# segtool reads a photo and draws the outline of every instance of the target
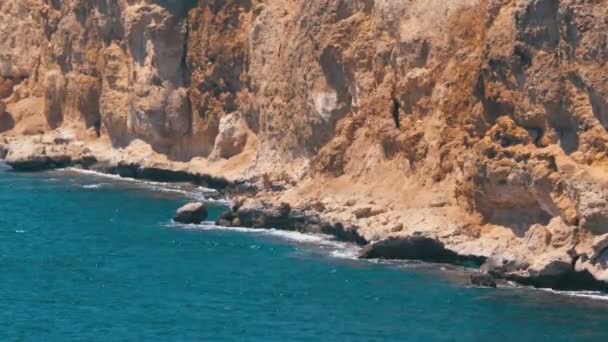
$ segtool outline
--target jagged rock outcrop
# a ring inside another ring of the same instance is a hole
[[[506,260],[508,266],[491,268],[513,278],[586,271],[597,279],[606,279],[605,253],[598,240],[608,232],[608,148],[608,4],[601,1],[567,0],[410,0],[262,1],[67,0],[4,0],[0,7],[0,134],[8,138],[8,160],[38,163],[67,151],[72,160],[101,160],[130,174],[164,175],[165,170],[262,181],[256,196],[274,205],[287,201],[294,209],[314,202],[324,218],[358,227],[357,233],[369,242],[429,232],[453,251]],[[68,130],[76,133],[69,143],[50,148],[31,147],[32,154],[21,153],[20,138],[45,146],[44,137]]]
[[[207,208],[204,203],[198,202],[189,203],[178,209],[173,219],[176,223],[191,224],[199,224],[206,220],[208,216],[208,212]]]
[[[323,219],[317,212],[310,210],[292,208],[289,204],[285,203],[273,204],[265,201],[261,201],[246,199],[238,199],[235,206],[223,213],[216,222],[218,225],[230,227],[240,227],[277,229],[310,233],[325,234],[333,236],[339,240],[361,244],[368,242],[356,232],[356,227],[352,226],[345,227],[342,223]]]
[[[36,139],[20,140],[11,144],[4,158],[6,163],[16,170],[21,171],[39,171],[43,170],[68,167],[72,165],[72,160],[71,156],[78,148],[78,146],[62,142],[58,137],[52,140],[46,139],[34,140]]]

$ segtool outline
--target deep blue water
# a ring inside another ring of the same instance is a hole
[[[457,271],[443,270],[438,266],[386,265],[331,257],[327,249],[270,235],[218,230],[187,229],[170,225],[171,214],[188,199],[177,193],[163,192],[131,182],[122,182],[64,172],[40,174],[17,174],[0,168],[0,341],[9,341],[343,341],[608,341],[608,302],[570,297],[527,289],[483,289],[467,287]],[[217,216],[221,210],[213,209],[212,216]]]

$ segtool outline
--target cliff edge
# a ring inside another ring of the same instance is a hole
[[[369,243],[422,236],[440,241],[452,252],[488,258],[482,269],[491,274],[539,286],[561,284],[578,275],[608,284],[608,2],[580,0],[344,0],[326,1],[196,0],[178,1],[155,0],[4,0],[0,4],[0,155],[17,168],[61,167],[76,162],[86,167],[100,164],[127,172],[142,168],[203,175],[208,182],[250,182],[257,185],[255,198],[312,210],[352,228]]]

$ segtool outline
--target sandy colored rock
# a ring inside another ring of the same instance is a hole
[[[245,123],[242,119],[240,113],[233,113],[221,118],[218,130],[218,134],[215,140],[214,148],[211,154],[210,159],[219,158],[228,159],[239,154],[244,150],[248,137],[248,130]]]
[[[403,238],[423,232],[463,255],[473,254],[507,261],[495,268],[520,277],[571,272],[575,268],[605,278],[604,254],[592,250],[597,237],[608,233],[608,69],[605,34],[608,30],[608,4],[601,1],[570,0],[458,1],[431,0],[391,1],[196,1],[121,0],[103,3],[93,0],[41,1],[4,0],[0,4],[0,102],[0,134],[9,139],[9,161],[47,161],[61,155],[71,162],[86,160],[103,170],[153,174],[175,179],[206,174],[214,185],[220,177],[243,184],[251,181],[256,199],[275,206],[285,201],[292,209],[307,208],[307,203],[323,202],[323,218],[356,228],[356,233],[367,239]],[[70,142],[45,140],[67,130],[75,132]]]

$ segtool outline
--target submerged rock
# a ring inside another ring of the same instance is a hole
[[[208,211],[204,203],[198,202],[193,202],[185,205],[177,210],[176,214],[173,220],[178,223],[191,224],[199,224],[203,222],[207,219],[208,215]]]

